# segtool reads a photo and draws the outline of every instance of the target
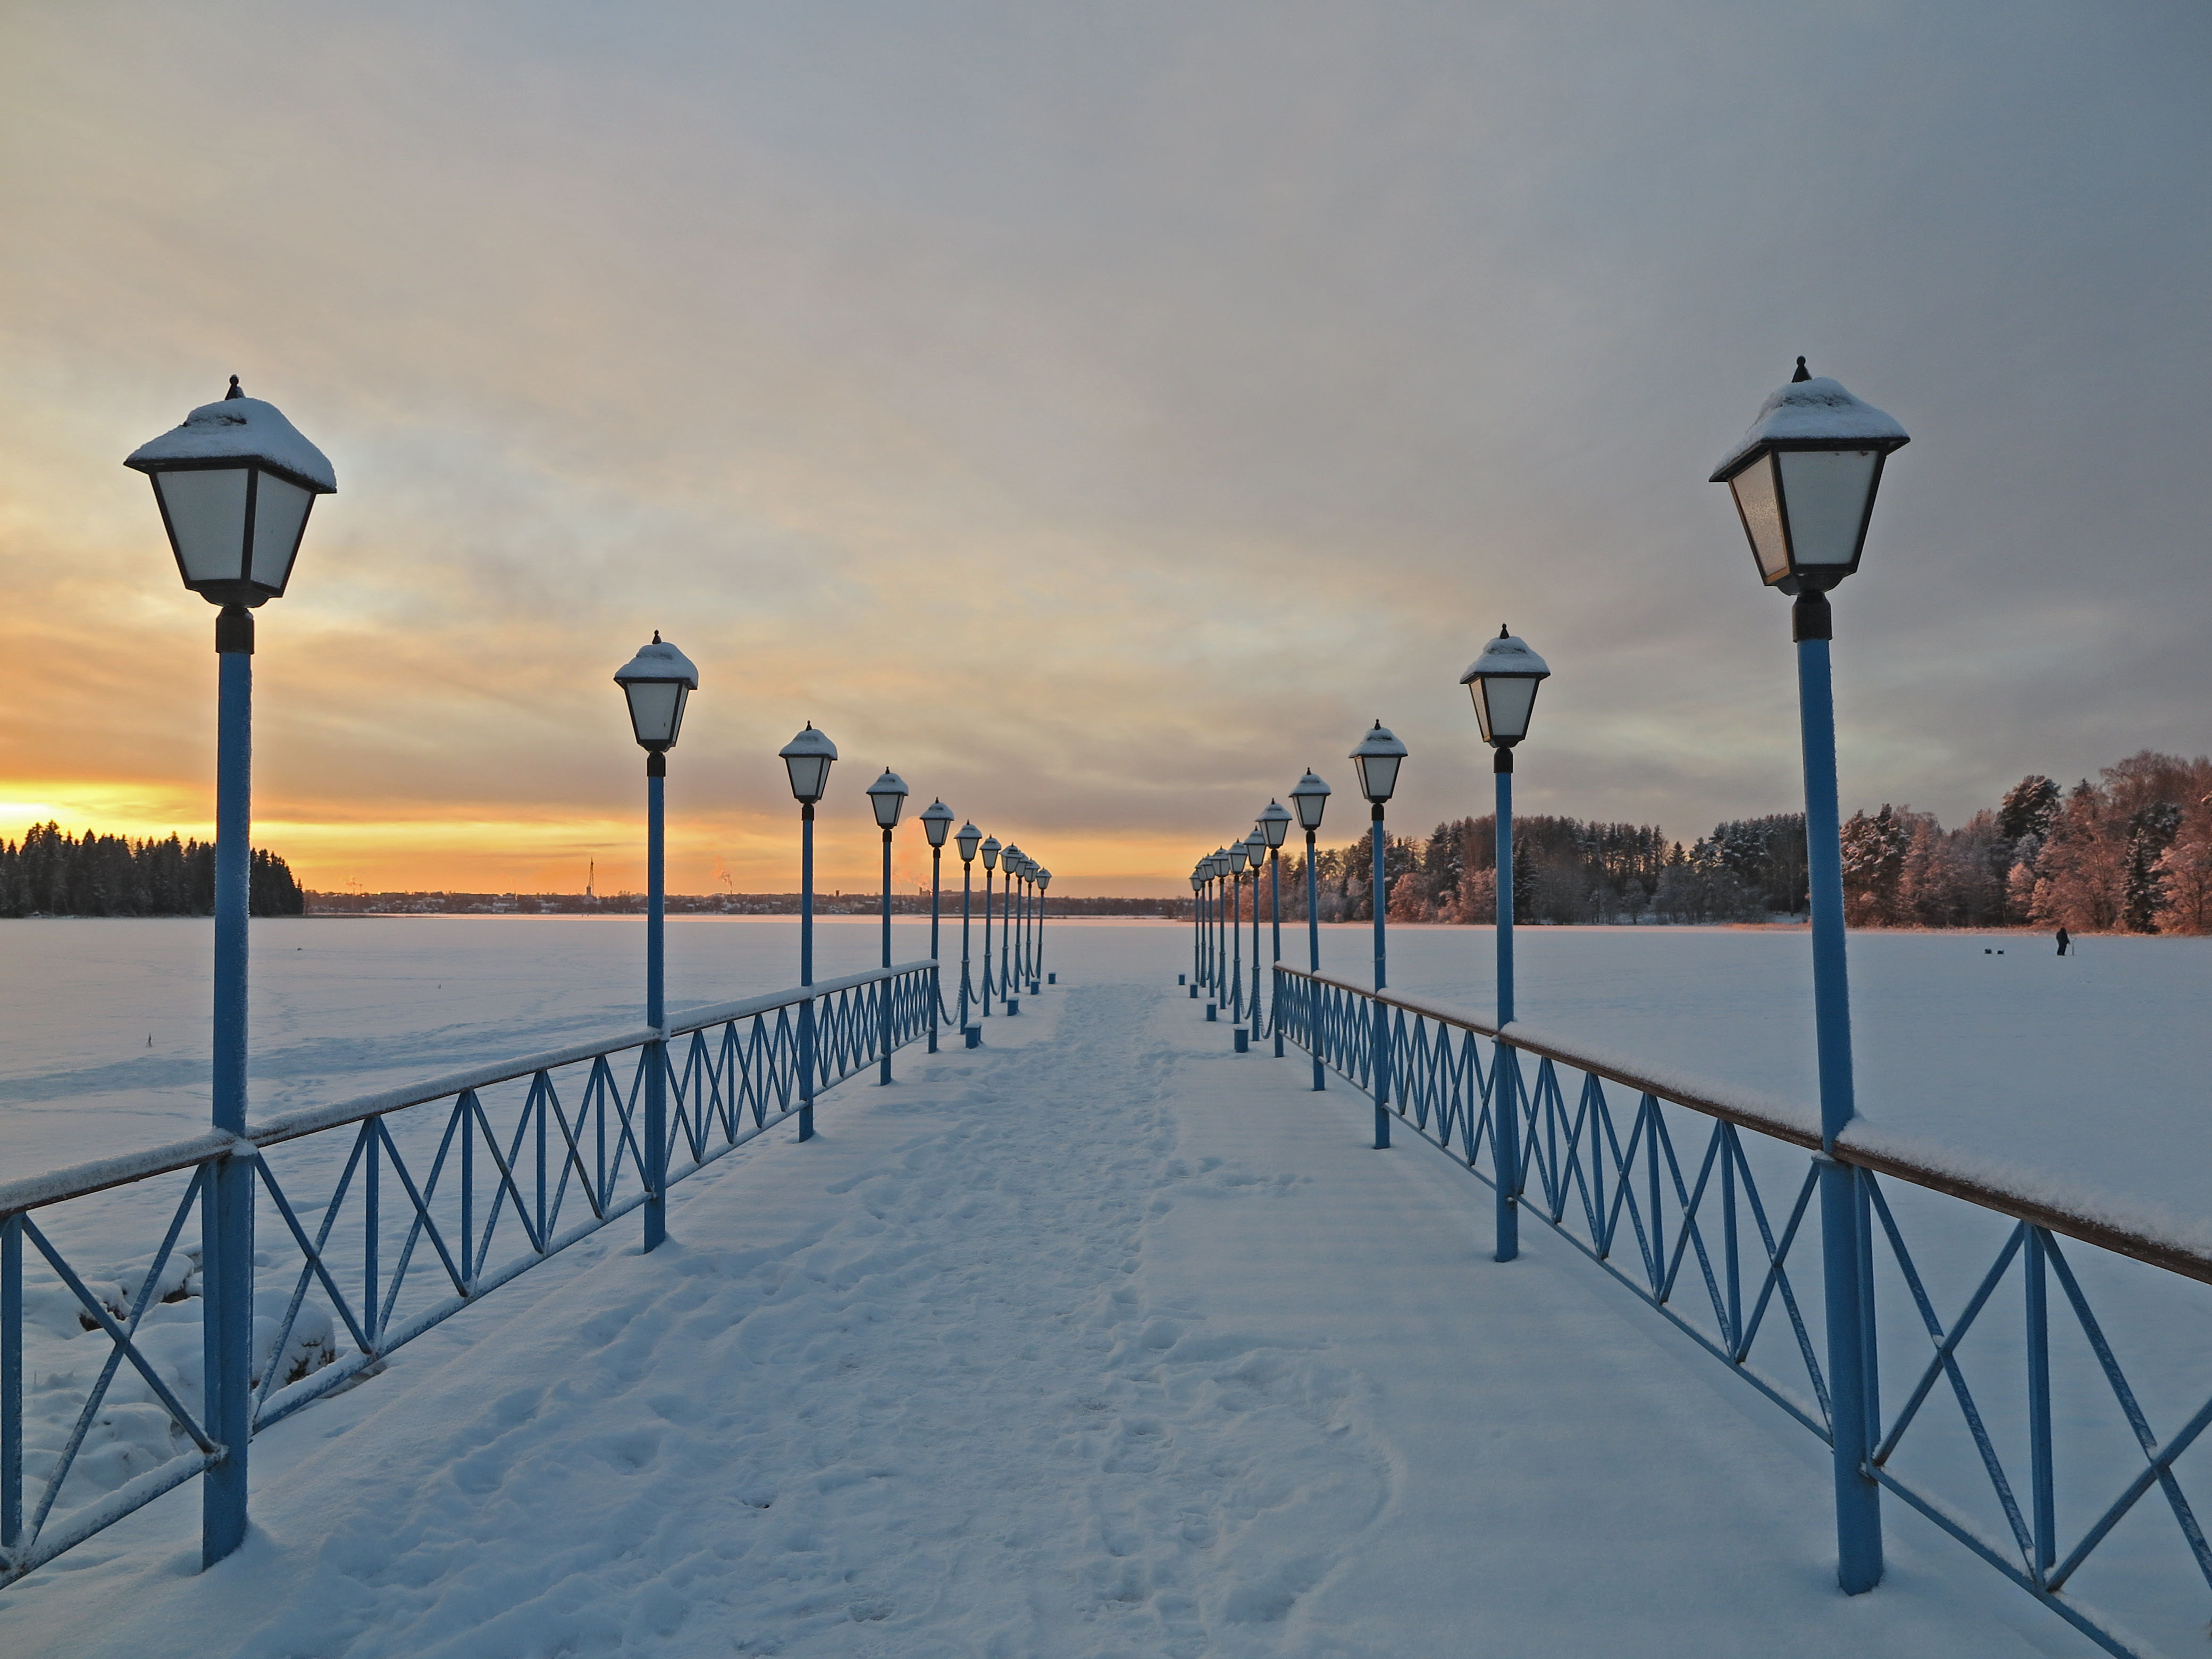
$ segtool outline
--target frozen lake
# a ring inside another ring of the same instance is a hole
[[[2201,1210],[2199,1170],[2212,1162],[2212,1082],[2201,1053],[2206,1008],[2212,1006],[2212,939],[2096,938],[2062,961],[2045,939],[2015,934],[1868,933],[1850,941],[1860,1109],[1876,1121],[2188,1218]],[[638,919],[416,917],[256,921],[251,1112],[256,1119],[638,1023],[643,923]],[[53,921],[0,923],[0,1165],[16,1173],[170,1139],[205,1127],[210,924],[199,921]],[[1808,940],[1802,932],[1735,929],[1526,928],[1519,934],[1520,1012],[1530,1022],[1673,1070],[1808,1103],[1814,1097]],[[796,921],[787,918],[676,918],[668,926],[670,1006],[678,1010],[795,983]],[[1073,982],[1155,983],[1189,967],[1190,929],[1180,924],[1053,922],[1047,963]],[[1486,1013],[1493,994],[1489,930],[1407,927],[1392,931],[1390,983],[1400,989]],[[826,977],[874,965],[878,923],[839,917],[817,923],[817,975]],[[1371,933],[1361,925],[1322,929],[1324,969],[1364,980],[1371,965]],[[894,959],[927,955],[927,922],[894,922]],[[1304,961],[1302,930],[1285,928],[1285,957]]]

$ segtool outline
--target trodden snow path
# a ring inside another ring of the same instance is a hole
[[[625,1237],[591,1240],[403,1352],[386,1373],[279,1426],[255,1443],[255,1534],[232,1560],[198,1574],[190,1496],[161,1503],[0,1596],[0,1652],[27,1655],[526,1656],[1686,1655],[1960,1656],[2088,1653],[2087,1645],[1948,1545],[1900,1534],[1887,1584],[1855,1600],[1835,1591],[1820,1448],[1561,1248],[1540,1236],[1507,1267],[1487,1261],[1487,1192],[1425,1145],[1368,1150],[1364,1100],[1340,1085],[1312,1094],[1303,1060],[1237,1055],[1180,992],[1127,984],[1056,988],[991,1027],[987,1049],[901,1055],[893,1088],[855,1080],[827,1097],[816,1142],[758,1141],[676,1189],[670,1246],[647,1258]]]

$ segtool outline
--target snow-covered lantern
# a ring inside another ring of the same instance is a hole
[[[255,607],[284,593],[314,498],[337,490],[334,471],[328,459],[270,404],[245,396],[234,375],[225,398],[192,410],[181,425],[132,452],[124,465],[149,476],[184,584],[214,605]]]
[[[1802,356],[1792,380],[1768,398],[1743,441],[1711,477],[1729,485],[1764,582],[1791,594],[1826,592],[1857,568],[1886,456],[1910,441],[1894,417],[1859,400],[1833,379],[1811,376]]]
[[[982,832],[970,822],[964,824],[954,839],[963,864],[970,863],[975,857]]]
[[[1229,856],[1225,848],[1217,848],[1215,853],[1210,855],[1205,862],[1211,879],[1219,880],[1229,873]]]
[[[994,836],[981,843],[981,853],[988,872],[996,870],[1002,846]]]
[[[1310,836],[1321,829],[1327,802],[1332,792],[1328,785],[1309,769],[1291,793],[1300,827]]]
[[[1035,879],[1040,892],[1048,891],[1052,876],[1050,870],[1040,866],[1036,872]]]
[[[1291,819],[1291,813],[1277,801],[1273,799],[1256,820],[1256,827],[1268,848],[1279,848],[1284,844]]]
[[[1350,756],[1358,771],[1363,793],[1370,803],[1378,807],[1388,802],[1394,792],[1401,764],[1408,752],[1405,745],[1377,720]]]
[[[876,781],[869,786],[867,792],[878,825],[887,833],[896,828],[900,819],[903,802],[909,791],[901,778],[886,768]]]
[[[1549,675],[1547,663],[1525,643],[1502,626],[1497,638],[1488,641],[1481,653],[1460,679],[1468,688],[1483,740],[1496,749],[1507,750],[1525,738],[1540,683]]]
[[[779,751],[780,757],[785,762],[793,793],[799,802],[810,808],[822,799],[831,764],[839,757],[836,747],[826,734],[813,728],[809,721],[805,729]]]
[[[1243,844],[1248,861],[1256,874],[1258,868],[1265,862],[1268,844],[1261,831],[1256,826],[1248,836]]]
[[[1225,854],[1228,872],[1232,875],[1241,874],[1247,862],[1247,849],[1244,842],[1238,840],[1229,842]]]
[[[939,798],[934,800],[932,805],[922,811],[919,820],[923,825],[928,845],[933,848],[943,848],[955,816]]]
[[[635,741],[650,753],[664,753],[675,746],[690,693],[698,688],[696,667],[677,647],[663,641],[656,629],[652,642],[643,647],[613,677],[626,696]]]

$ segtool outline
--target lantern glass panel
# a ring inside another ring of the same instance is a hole
[[[1848,571],[1856,560],[1881,456],[1874,450],[1858,451],[1784,451],[1772,459],[1780,473],[1782,496],[1789,522],[1791,546],[1798,567]]]
[[[187,586],[239,580],[243,573],[248,468],[240,467],[158,472],[153,475]]]
[[[260,472],[255,488],[254,521],[250,574],[253,583],[279,594],[283,591],[314,498],[313,493],[264,471]]]
[[[1302,830],[1316,831],[1321,828],[1328,797],[1326,793],[1293,791],[1292,800]]]
[[[823,793],[831,761],[829,757],[816,755],[796,755],[785,757],[792,788],[795,799],[805,804],[818,801]]]
[[[1477,679],[1469,683],[1482,738],[1488,743],[1516,744],[1526,736],[1540,681],[1533,678],[1498,677]]]
[[[649,745],[672,745],[676,740],[689,688],[680,682],[633,680],[623,684],[636,742]]]
[[[1759,459],[1729,481],[1764,580],[1770,586],[1784,580],[1789,574],[1789,549],[1773,470],[1774,458],[1770,454]]]
[[[1394,792],[1396,775],[1403,757],[1370,754],[1354,757],[1355,763],[1360,773],[1363,793],[1372,803],[1386,803]]]

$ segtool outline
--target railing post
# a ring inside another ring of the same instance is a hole
[[[1824,593],[1800,593],[1791,612],[1797,655],[1807,817],[1809,907],[1812,924],[1816,1034],[1823,1138],[1820,1168],[1823,1259],[1839,1583],[1847,1594],[1861,1594],[1879,1583],[1884,1571],[1879,1490],[1867,1463],[1872,1448],[1868,1334],[1871,1325],[1860,1237],[1866,1207],[1858,1171],[1833,1158],[1835,1139],[1855,1115],[1839,833],[1840,829],[1830,649],[1831,613]]]
[[[252,1151],[245,1156],[228,1155],[211,1160],[203,1206],[204,1411],[208,1434],[222,1449],[203,1478],[203,1566],[212,1566],[242,1544],[247,1527],[247,1472],[252,1403]],[[240,607],[226,607],[216,621],[219,684],[213,1022],[212,1117],[216,1129],[242,1136],[246,1125],[253,617]]]
[[[2043,1229],[2030,1226],[2024,1261],[2027,1323],[2027,1351],[2034,1549],[2034,1575],[2039,1583],[2046,1579],[2057,1561],[2046,1261],[2047,1242]]]
[[[18,1545],[21,1535],[23,1464],[22,1223],[21,1214],[11,1214],[0,1222],[0,1552],[13,1552]]]
[[[1388,1110],[1389,1011],[1381,996],[1386,983],[1386,939],[1387,890],[1385,884],[1385,835],[1383,805],[1378,801],[1372,805],[1372,901],[1374,939],[1374,998],[1373,1050],[1370,1070],[1375,1117],[1374,1146],[1382,1150],[1390,1146],[1390,1127]]]
[[[1521,1091],[1516,1054],[1501,1035],[1494,1048],[1492,1078],[1492,1145],[1497,1178],[1495,1199],[1495,1261],[1509,1263],[1518,1257],[1519,1129]],[[1515,1019],[1512,749],[1502,744],[1494,750],[1497,1020],[1501,1031]]]

